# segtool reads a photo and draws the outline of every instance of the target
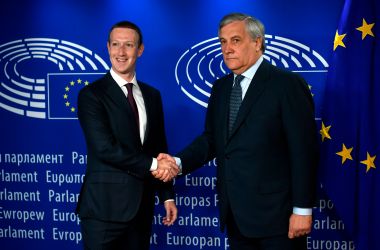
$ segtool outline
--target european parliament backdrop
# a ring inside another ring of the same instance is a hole
[[[308,82],[316,104],[316,120],[320,129],[325,86],[344,0],[301,1],[263,0],[220,0],[150,1],[146,0],[130,1],[53,1],[49,0],[21,1],[2,1],[0,9],[0,139],[0,249],[82,249],[82,244],[78,217],[74,212],[86,165],[86,149],[83,136],[76,116],[78,91],[84,86],[92,82],[110,69],[110,64],[106,44],[110,27],[120,20],[130,20],[140,26],[144,36],[145,50],[137,65],[137,78],[159,89],[163,98],[166,128],[170,153],[177,153],[202,131],[207,104],[213,81],[230,72],[223,61],[217,34],[218,22],[226,13],[241,12],[255,16],[263,22],[266,28],[266,44],[265,59],[278,66],[301,74]],[[175,181],[176,201],[179,211],[178,219],[173,227],[165,227],[160,223],[165,213],[162,205],[157,204],[153,225],[151,244],[153,250],[186,249],[229,249],[225,234],[219,232],[215,171],[217,167],[214,160],[199,170]],[[345,232],[345,224],[335,213],[334,203],[326,196],[321,183],[318,187],[318,206],[313,209],[313,231],[307,241],[308,249],[354,249],[354,242]]]

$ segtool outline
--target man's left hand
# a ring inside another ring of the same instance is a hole
[[[296,237],[300,237],[308,234],[311,232],[312,222],[312,215],[302,215],[292,214],[290,218],[288,236],[291,240],[292,239]]]
[[[166,215],[163,219],[162,223],[167,226],[169,226],[173,225],[173,224],[177,218],[177,215],[178,211],[174,201],[168,200],[169,201],[165,201],[164,206],[166,211]]]

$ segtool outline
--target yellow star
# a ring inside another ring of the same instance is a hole
[[[370,156],[368,152],[367,153],[367,159],[360,162],[363,164],[367,166],[366,172],[367,172],[372,168],[376,169],[374,168],[376,168],[374,162],[374,161],[376,157],[376,155],[372,157]]]
[[[73,106],[71,109],[71,112],[75,112],[75,108]]]
[[[67,93],[66,95],[65,93],[63,96],[64,99],[67,99],[68,97]]]
[[[86,87],[89,83],[86,79],[85,84]]]
[[[73,81],[71,81],[70,84],[72,86],[74,86],[75,82]]]
[[[345,48],[346,47],[344,43],[343,44],[343,40],[346,35],[346,34],[339,35],[337,30],[335,35],[334,42],[334,49],[332,50],[336,51],[334,50],[339,46],[341,46]]]
[[[83,82],[81,81],[83,80],[79,79],[77,80],[78,84],[81,84]]]
[[[70,89],[68,86],[67,86],[65,89],[67,93]]]
[[[323,142],[325,138],[330,139],[331,139],[331,136],[329,135],[329,131],[331,127],[331,125],[327,127],[325,126],[323,122],[322,123],[322,127],[320,131],[320,133],[322,136],[322,142]]]
[[[342,151],[335,153],[338,155],[342,157],[342,165],[347,159],[352,160],[353,160],[352,155],[351,157],[351,153],[353,149],[353,147],[352,147],[348,149],[346,147],[344,143],[342,146]]]
[[[70,103],[68,101],[64,104],[68,107],[70,106]]]
[[[362,32],[362,40],[364,40],[364,38],[368,35],[375,37],[374,36],[374,35],[372,31],[372,29],[375,23],[369,24],[367,24],[366,20],[363,18],[362,26],[361,26],[355,29],[358,30]]]

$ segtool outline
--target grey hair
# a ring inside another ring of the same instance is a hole
[[[251,16],[245,14],[239,13],[232,13],[223,17],[219,23],[218,33],[220,36],[220,32],[222,28],[226,25],[231,23],[235,21],[244,21],[247,33],[251,36],[252,39],[256,39],[260,37],[262,38],[262,40],[261,49],[263,53],[265,50],[265,30],[264,26],[261,21]]]

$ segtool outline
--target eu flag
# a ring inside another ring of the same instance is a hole
[[[343,221],[347,232],[359,250],[371,250],[380,249],[380,164],[380,80],[379,76],[380,66],[379,11],[380,5],[378,0],[346,0],[343,9],[339,25],[336,30],[330,67],[327,78],[325,95],[323,100],[321,128],[320,132],[322,141],[320,175],[324,190],[334,203],[337,214]]]
[[[49,119],[77,119],[77,96],[80,89],[101,77],[105,73],[53,73],[48,75],[48,115]]]

